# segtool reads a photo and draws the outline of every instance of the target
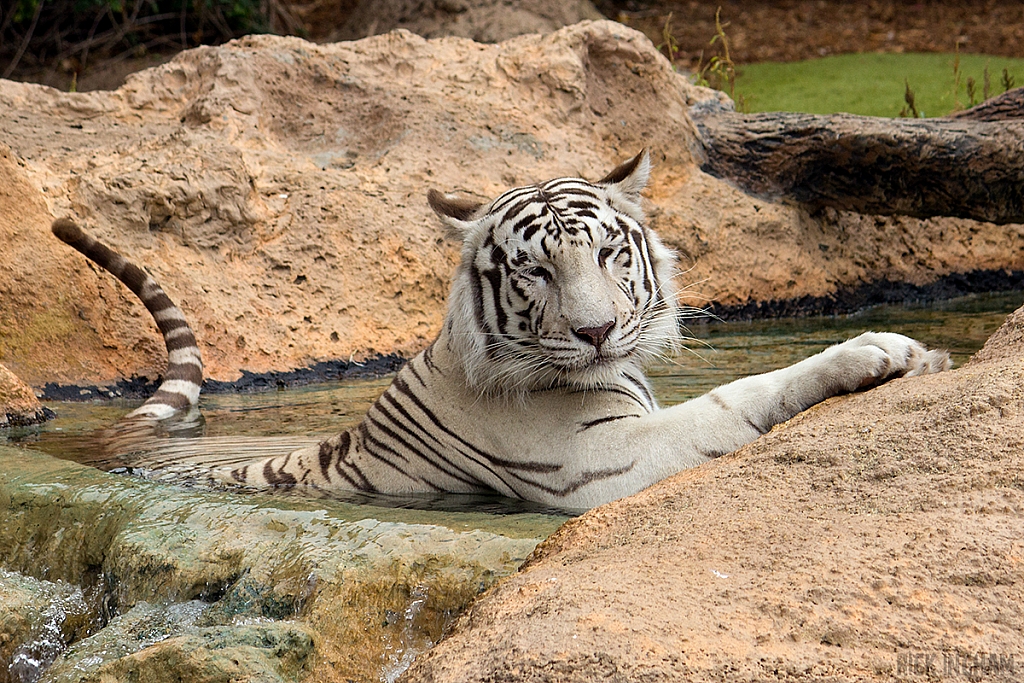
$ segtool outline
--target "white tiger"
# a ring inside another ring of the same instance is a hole
[[[561,178],[510,190],[486,205],[429,192],[429,204],[462,243],[462,260],[454,278],[445,322],[437,340],[403,367],[360,424],[313,447],[219,471],[226,481],[258,486],[301,486],[383,493],[438,492],[493,492],[561,507],[586,508],[632,494],[672,474],[738,449],[797,413],[833,395],[855,391],[896,377],[941,371],[951,366],[947,352],[928,350],[907,336],[868,332],[784,369],[735,381],[694,400],[660,410],[643,371],[644,364],[679,343],[678,308],[673,287],[675,257],[646,225],[640,197],[651,166],[646,150],[594,184],[578,178]],[[198,365],[198,348],[185,354],[168,340],[168,349]],[[198,385],[180,393],[194,406]]]

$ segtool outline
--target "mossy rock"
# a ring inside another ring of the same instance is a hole
[[[328,501],[191,490],[104,472],[32,451],[0,447],[0,566],[84,587],[98,596],[111,616],[146,615],[166,640],[159,646],[138,640],[141,625],[114,638],[124,648],[103,648],[107,655],[95,664],[96,680],[151,680],[150,670],[177,670],[187,680],[218,680],[235,660],[261,673],[250,680],[288,679],[309,667],[325,669],[325,676],[377,681],[381,672],[437,641],[448,624],[476,595],[519,566],[542,538],[559,526],[563,518],[534,515],[498,516],[474,513],[444,513],[359,506]],[[234,637],[315,643],[314,665],[302,657],[281,663],[255,645],[229,645]],[[202,618],[182,626],[158,610],[185,609],[182,605],[201,605]],[[243,631],[229,637],[224,629],[240,622],[279,625],[285,631]],[[160,605],[154,617],[146,605]]]

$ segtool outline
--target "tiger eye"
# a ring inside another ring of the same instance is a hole
[[[546,281],[551,281],[552,277],[553,277],[550,271],[543,267],[537,266],[526,271],[526,274],[532,278],[539,279]]]

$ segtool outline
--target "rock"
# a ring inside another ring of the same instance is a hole
[[[1013,358],[1020,359],[1024,348],[1024,310],[1019,309],[1011,314],[995,333],[987,340],[982,348],[969,361],[971,366],[988,363],[1012,362]]]
[[[331,501],[208,492],[183,489],[106,473],[34,452],[0,447],[0,567],[76,587],[95,597],[88,615],[119,616],[97,634],[79,642],[53,664],[53,680],[146,680],[159,674],[175,680],[234,680],[242,672],[294,680],[300,670],[318,678],[376,680],[383,671],[400,668],[441,636],[451,619],[492,582],[514,570],[564,518],[535,515],[494,516],[474,513],[440,513],[350,505]],[[9,616],[0,609],[0,623]]]
[[[543,543],[519,573],[491,589],[458,621],[452,635],[415,663],[404,681],[464,681],[837,680],[879,681],[958,677],[1018,681],[1024,657],[1024,567],[1020,560],[1020,532],[1024,519],[1024,307],[1016,312],[971,363],[948,373],[893,381],[871,391],[835,398],[796,417],[740,451],[669,479],[635,496],[598,508],[568,523]]]
[[[161,606],[141,603],[127,613],[117,617],[98,633],[73,645],[63,657],[45,673],[46,683],[76,683],[131,680],[144,680],[148,683],[187,681],[198,683],[228,682],[242,679],[254,681],[295,681],[307,672],[314,649],[312,634],[297,622],[266,622],[199,626],[210,607],[198,601]]]
[[[9,370],[0,363],[0,428],[33,424],[42,422],[53,417],[53,413],[42,406],[31,389]]]
[[[1024,227],[948,219],[877,218],[826,211],[813,216],[798,206],[754,199],[698,170],[690,106],[711,101],[727,105],[723,94],[692,86],[638,31],[600,20],[490,46],[451,37],[428,41],[403,30],[354,42],[317,45],[294,38],[259,36],[184,52],[167,64],[136,74],[116,92],[63,93],[40,86],[0,81],[0,144],[10,149],[0,154],[0,238],[11,256],[0,263],[0,359],[31,385],[49,382],[103,384],[122,377],[159,375],[165,363],[163,345],[143,308],[118,284],[47,234],[53,215],[75,214],[98,236],[146,265],[192,320],[211,378],[232,381],[242,373],[293,369],[318,361],[417,352],[437,333],[459,248],[446,240],[424,197],[430,187],[491,198],[511,186],[572,173],[595,178],[647,145],[656,163],[649,193],[651,223],[680,257],[688,305],[779,311],[787,301],[819,306],[862,286],[923,285],[984,270],[996,288],[1024,269]]]
[[[0,229],[13,254],[0,283],[11,306],[0,309],[0,354],[27,381],[96,382],[162,370],[164,350],[143,309],[117,284],[44,233],[51,214],[79,214],[97,234],[146,264],[192,319],[212,378],[235,379],[242,367],[257,372],[302,366],[314,360],[397,352],[407,356],[425,345],[437,331],[459,249],[446,241],[424,198],[428,187],[459,188],[492,195],[513,184],[566,172],[565,153],[572,146],[573,169],[595,176],[646,140],[658,146],[669,163],[691,164],[684,111],[694,97],[707,95],[674,75],[642,35],[610,22],[577,27],[555,40],[532,35],[498,48],[452,39],[429,42],[403,31],[352,43],[319,46],[297,39],[255,35],[227,46],[188,51],[166,65],[137,74],[119,91],[65,94],[39,86],[0,82],[0,113],[13,124],[0,132],[0,143],[10,146],[5,167],[19,204],[33,209],[16,222],[5,218]],[[610,100],[621,80],[623,60],[635,62],[639,86],[653,106],[627,129],[619,123],[627,108]],[[681,121],[666,126],[653,108]]]
[[[176,683],[183,680],[198,683],[232,683],[239,680],[267,682],[302,680],[314,650],[312,636],[299,625],[275,623],[202,629],[197,635],[177,636],[152,645],[136,654],[119,659],[108,666],[99,669],[91,680],[98,681],[144,680],[150,683]],[[67,680],[79,681],[84,679],[74,677]]]
[[[0,683],[34,681],[45,668],[65,651],[67,643],[86,635],[90,624],[90,611],[81,589],[61,581],[55,582],[36,579],[0,569]]]
[[[438,0],[430,4],[416,0],[362,0],[339,30],[329,34],[329,41],[354,40],[402,28],[427,38],[457,36],[485,43],[495,43],[528,33],[549,33],[565,26],[587,20],[598,20],[604,18],[589,0],[571,0],[567,2],[553,2],[542,0]]]

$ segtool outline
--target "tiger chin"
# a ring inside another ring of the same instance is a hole
[[[863,389],[895,378],[942,371],[952,366],[946,351],[929,350],[904,335],[868,332],[783,369],[734,381],[688,402],[660,409],[642,369],[651,360],[680,345],[679,307],[674,286],[675,258],[646,223],[640,200],[651,170],[646,149],[596,182],[567,177],[510,190],[486,204],[430,190],[427,201],[451,234],[462,242],[461,262],[454,276],[445,322],[437,338],[402,368],[358,425],[311,447],[215,471],[220,480],[251,487],[304,487],[386,494],[441,492],[471,493],[490,492],[565,508],[589,508],[638,491],[674,473],[734,451],[794,415],[831,396]],[[148,305],[164,335],[169,354],[168,379],[133,419],[156,420],[196,406],[202,367],[198,348],[183,315],[149,277],[63,218],[54,223],[54,233],[121,279]]]

